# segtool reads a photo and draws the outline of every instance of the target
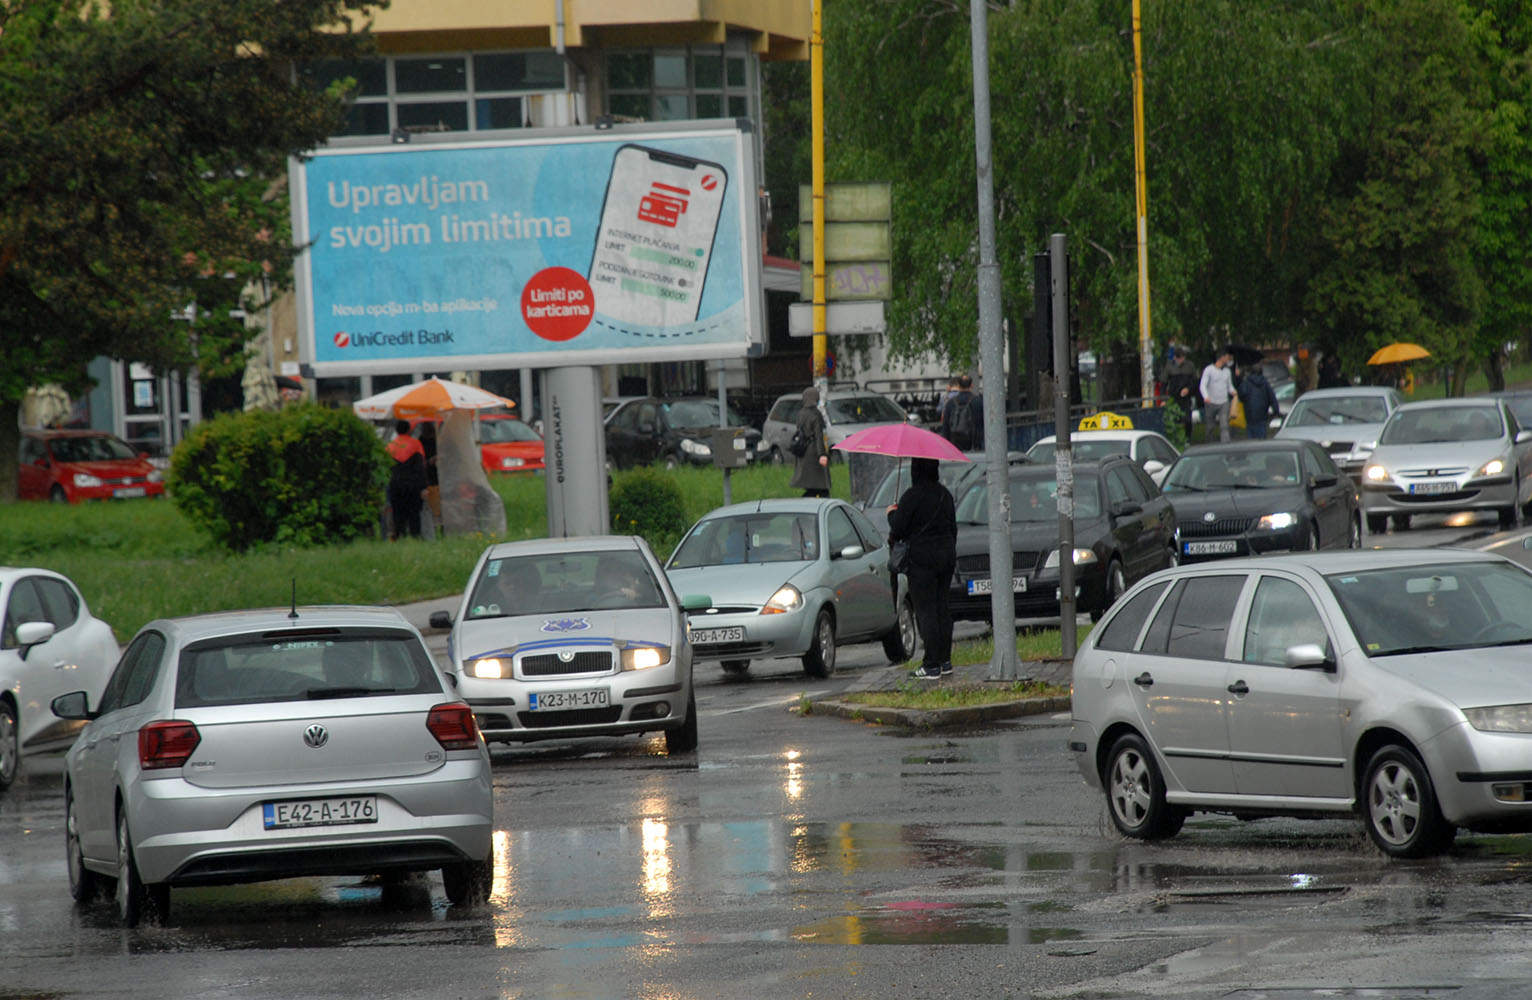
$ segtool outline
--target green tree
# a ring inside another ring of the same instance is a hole
[[[74,393],[88,387],[87,364],[98,355],[144,362],[161,371],[236,364],[244,329],[220,320],[198,325],[195,340],[173,318],[194,301],[236,302],[246,279],[267,272],[280,279],[294,254],[271,179],[282,177],[286,157],[314,148],[336,131],[344,111],[344,93],[305,87],[293,68],[325,59],[353,60],[371,50],[365,11],[385,4],[366,0],[220,0],[215,11],[195,0],[0,0],[0,358],[0,501],[16,498],[17,411],[28,387],[55,381]]]

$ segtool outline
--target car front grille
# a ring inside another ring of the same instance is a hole
[[[540,712],[517,712],[518,720],[524,728],[531,729],[610,724],[619,721],[622,711],[621,705],[605,708],[595,708]]]
[[[959,556],[956,565],[959,574],[965,576],[987,576],[989,572],[989,558],[987,554]],[[1031,570],[1036,569],[1040,553],[1036,551],[1013,551],[1013,571]]]
[[[1232,535],[1242,535],[1250,529],[1254,519],[1246,517],[1244,518],[1224,518],[1209,522],[1201,520],[1183,520],[1179,522],[1178,527],[1182,538],[1222,537]]]
[[[567,662],[557,654],[543,654],[524,656],[520,662],[520,674],[525,677],[542,677],[589,673],[607,673],[612,669],[612,654],[608,651],[579,651]]]

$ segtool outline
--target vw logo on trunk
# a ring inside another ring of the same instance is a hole
[[[303,737],[305,743],[312,748],[321,748],[327,744],[329,737],[328,732],[324,726],[319,724],[313,724],[305,729]]]

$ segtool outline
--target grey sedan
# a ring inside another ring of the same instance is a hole
[[[1452,398],[1404,404],[1391,415],[1363,472],[1362,501],[1370,533],[1382,533],[1391,519],[1396,527],[1407,527],[1412,514],[1490,510],[1497,513],[1502,529],[1517,525],[1532,494],[1532,431],[1521,428],[1505,401],[1489,398]]]
[[[1395,388],[1374,385],[1311,390],[1296,400],[1287,411],[1275,436],[1279,439],[1295,438],[1317,442],[1325,449],[1337,466],[1355,482],[1360,483],[1364,466],[1376,445],[1384,424],[1390,415],[1403,404],[1403,398]]]
[[[711,599],[691,614],[691,637],[698,660],[719,660],[726,672],[743,674],[752,658],[801,657],[806,674],[825,677],[833,671],[838,644],[881,639],[889,662],[902,663],[913,654],[916,640],[913,610],[901,576],[897,601],[882,534],[864,514],[840,500],[807,498],[766,500],[720,508],[701,518],[682,540],[665,568],[672,585],[679,593],[706,595]]]
[[[468,706],[451,693],[418,632],[395,609],[296,607],[153,621],[140,630],[125,651],[94,710],[82,690],[54,698],[53,711],[62,718],[90,720],[66,756],[65,797],[69,883],[74,898],[84,901],[111,883],[122,922],[132,926],[146,913],[163,922],[169,915],[170,887],[246,882],[295,876],[368,874],[439,869],[451,903],[487,899],[493,869],[491,776],[488,754]]]
[[[485,549],[471,575],[455,622],[443,611],[431,615],[432,627],[451,628],[447,651],[458,690],[469,702],[487,739],[506,742],[664,732],[668,754],[695,751],[699,737],[692,683],[692,657],[683,610],[646,542],[634,535],[501,542]]]
[[[1174,835],[1191,811],[1226,812],[1246,819],[1264,816],[1335,817],[1360,814],[1376,847],[1392,857],[1420,857],[1446,850],[1459,828],[1488,832],[1532,832],[1532,685],[1524,666],[1531,641],[1532,572],[1487,553],[1444,550],[1374,550],[1243,559],[1158,572],[1130,591],[1091,635],[1074,660],[1071,749],[1086,783],[1104,793],[1110,816],[1123,835],[1147,839]]]

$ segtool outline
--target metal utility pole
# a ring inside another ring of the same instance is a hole
[[[1050,238],[1051,287],[1055,407],[1055,458],[1060,542],[1058,551],[1061,649],[1063,658],[1071,660],[1075,656],[1077,640],[1074,559],[1074,494],[1070,416],[1070,389],[1069,380],[1071,347],[1068,319],[1068,271],[1065,234],[1055,233]]]
[[[987,0],[971,0],[979,256],[977,272],[980,356],[983,373],[984,446],[988,492],[989,549],[993,650],[989,679],[1012,680],[1018,677],[1013,579],[1013,562],[1005,410],[1005,369],[1000,314],[1000,276],[996,253],[990,101],[987,46]]]
[[[1153,397],[1153,347],[1151,330],[1147,244],[1147,192],[1142,69],[1140,0],[1132,0],[1132,23],[1134,62],[1134,136],[1139,308],[1140,334],[1141,395],[1146,402]]]

